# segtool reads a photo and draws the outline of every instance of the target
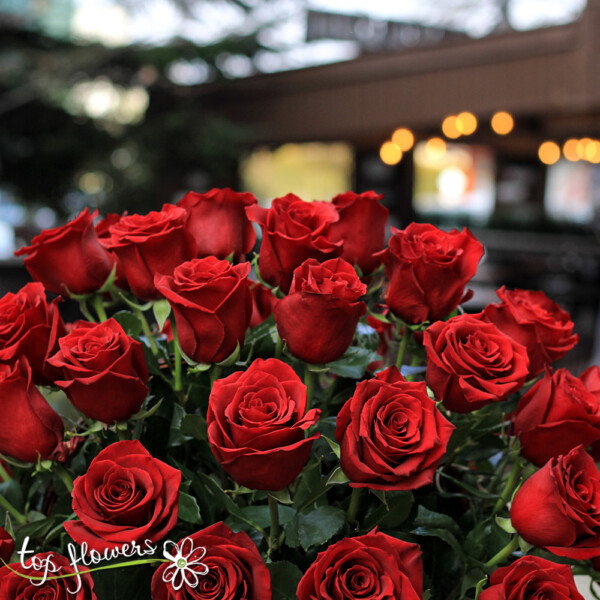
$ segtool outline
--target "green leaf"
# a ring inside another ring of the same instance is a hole
[[[269,491],[268,494],[278,502],[284,504],[292,504],[292,501],[288,487],[282,490],[276,491]]]
[[[178,518],[183,521],[188,523],[197,524],[202,522],[199,506],[195,498],[189,494],[179,491],[179,505]]]
[[[278,562],[267,564],[269,570],[271,575],[272,594],[272,600],[296,600],[296,592],[299,582],[302,577],[302,573],[296,565],[287,561]]]
[[[377,525],[386,528],[394,529],[400,526],[409,516],[413,503],[413,494],[409,491],[391,491],[385,493],[385,500],[387,504],[381,504],[365,517],[365,528],[370,529]]]
[[[427,527],[419,527],[410,532],[416,535],[430,537],[436,537],[442,540],[448,544],[460,559],[461,561],[465,561],[465,555],[462,547],[455,536],[452,533],[445,529],[439,529]]]
[[[340,459],[340,446],[338,443],[323,435],[322,438],[327,442],[331,449],[338,459]]]
[[[169,316],[171,312],[171,307],[169,303],[166,299],[161,299],[153,302],[153,313],[157,323],[158,331],[162,331],[166,321]]]
[[[155,414],[158,410],[162,403],[165,398],[161,398],[157,403],[153,405],[150,409],[141,411],[130,417],[130,420],[141,420],[149,417]],[[102,425],[102,423],[99,424]]]
[[[305,551],[311,547],[323,544],[327,542],[340,531],[345,522],[346,515],[343,510],[330,506],[321,506],[307,514],[298,514],[298,530],[300,543]]]
[[[184,434],[181,430],[181,424],[186,415],[185,409],[178,404],[173,404],[173,412],[169,435],[168,446],[172,447],[176,446],[180,446],[191,439],[192,437]]]
[[[207,423],[203,416],[198,414],[187,414],[182,418],[180,429],[182,434],[201,441],[207,440]]]
[[[346,476],[341,467],[337,467],[330,475],[327,481],[327,485],[338,484],[344,484],[349,483],[350,479]]]
[[[438,513],[430,510],[421,505],[418,508],[418,512],[415,521],[415,525],[430,528],[441,528],[446,529],[457,535],[461,534],[460,528],[456,522],[449,516],[442,513]]]
[[[268,528],[270,525],[270,510],[268,505],[261,505],[259,506],[251,506],[243,507],[241,510],[245,517],[250,521],[262,528]],[[294,509],[288,506],[278,504],[278,509],[279,521],[281,525],[285,525],[292,520],[296,513]]]
[[[503,518],[496,515],[495,518],[496,523],[501,529],[507,533],[512,534],[518,533],[512,524],[510,518]]]
[[[362,379],[368,365],[376,360],[380,359],[379,355],[374,351],[369,349],[356,346],[350,346],[343,356],[336,361],[328,363],[327,366],[331,372],[342,377],[357,379]]]
[[[523,538],[519,536],[518,540],[519,546],[521,550],[524,554],[527,554],[534,546],[528,542],[523,539]]]

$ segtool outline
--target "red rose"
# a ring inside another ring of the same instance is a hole
[[[177,569],[175,561],[162,564],[156,571],[152,579],[152,600],[271,600],[271,581],[270,574],[255,544],[245,532],[234,533],[224,522],[218,522],[181,540],[172,550],[173,557],[181,556],[189,565],[185,570]],[[193,587],[187,584],[186,580],[197,586]]]
[[[588,391],[593,394],[596,399],[600,404],[600,367],[595,365],[591,367],[584,371],[580,377],[580,379],[583,383]]]
[[[99,243],[113,256],[114,256],[117,263],[117,269],[114,284],[118,287],[122,289],[128,290],[129,288],[123,269],[114,253],[110,251],[110,239],[111,241],[110,227],[116,223],[121,219],[121,215],[116,213],[110,213],[97,222],[95,228]]]
[[[146,300],[153,300],[161,297],[154,285],[155,274],[170,275],[177,266],[195,256],[195,244],[186,229],[188,214],[184,209],[166,203],[160,212],[153,211],[144,216],[138,215],[123,216],[109,227],[110,241],[104,242],[118,257],[120,266],[132,292],[139,298]]]
[[[94,583],[90,574],[79,568],[79,576],[60,578],[52,578],[71,574],[76,572],[67,558],[55,552],[45,552],[33,556],[25,560],[25,567],[19,562],[0,568],[0,599],[5,600],[64,600],[68,598],[74,600],[98,600],[93,590]],[[48,577],[43,583],[38,579],[31,578]]]
[[[578,446],[566,455],[551,459],[539,470],[527,479],[514,497],[510,512],[511,523],[524,540],[535,546],[544,548],[557,555],[579,560],[585,560],[600,555],[600,474],[593,459],[586,453],[582,446]]]
[[[57,350],[57,338],[67,333],[58,310],[56,298],[51,304],[47,303],[44,288],[41,283],[28,283],[16,294],[8,293],[0,299],[0,362],[13,362],[21,356],[26,357],[31,367],[34,381],[40,384],[51,383],[57,374],[54,369],[46,365],[46,359]]]
[[[128,336],[117,321],[111,318],[99,324],[79,320],[70,333],[60,339],[58,352],[49,359],[49,363],[61,371],[62,377],[54,383],[64,390],[72,404],[87,417],[111,424],[117,421],[125,421],[139,411],[148,391],[146,384],[149,376],[141,343]]]
[[[16,256],[27,255],[23,262],[34,280],[39,281],[50,291],[57,293],[89,294],[100,289],[111,273],[115,260],[98,241],[93,221],[98,211],[90,214],[87,207],[78,217],[63,226],[44,231],[33,239],[31,245],[15,252]]]
[[[206,193],[188,192],[176,205],[185,209],[189,214],[187,229],[196,242],[198,257],[213,256],[224,260],[232,254],[235,261],[241,260],[244,255],[250,252],[256,240],[256,235],[254,229],[245,212],[245,208],[256,204],[256,199],[254,195],[248,192],[238,193],[228,188],[220,189],[215,188]]]
[[[451,318],[446,322],[438,321],[425,330],[423,342],[427,352],[427,365],[426,378],[427,384],[434,392],[436,399],[442,400],[446,408],[458,412],[470,412],[492,402],[504,400],[508,395],[520,389],[528,373],[528,361],[526,349],[494,326],[484,320],[481,314],[474,315],[464,314]]]
[[[186,355],[197,362],[208,363],[220,362],[230,356],[235,350],[238,343],[242,346],[252,313],[252,301],[247,277],[250,270],[249,262],[234,265],[214,257],[190,260],[178,266],[171,276],[156,277],[156,287],[165,297],[173,309],[181,347]]]
[[[7,563],[9,562],[15,548],[15,544],[13,539],[11,535],[4,529],[0,526],[0,560],[1,560]]]
[[[46,459],[62,440],[64,428],[61,418],[49,405],[33,383],[30,366],[24,358],[11,365],[0,364],[0,453],[19,460],[29,462],[37,462],[38,458]]]
[[[275,319],[279,334],[293,355],[308,363],[326,363],[340,358],[352,342],[359,319],[366,311],[366,304],[357,300],[366,293],[366,286],[361,282],[352,266],[343,259],[335,258],[320,264],[314,259],[308,259],[295,269],[289,295],[279,301],[274,308]]]
[[[63,526],[77,544],[87,543],[87,549],[101,551],[118,547],[124,543],[139,542],[155,542],[165,536],[177,522],[179,488],[181,481],[181,472],[152,457],[138,440],[116,442],[101,451],[92,461],[86,473],[75,480],[72,495],[72,508],[81,521],[67,521]]]
[[[305,439],[305,431],[316,423],[321,411],[317,409],[306,411],[306,388],[291,367],[276,359],[256,359],[246,371],[238,371],[223,379],[215,381],[211,391],[207,416],[208,438],[213,453],[224,468],[238,484],[251,488],[273,491],[283,489],[297,477],[308,459],[313,442],[320,437],[317,433]]]
[[[393,227],[389,247],[381,254],[385,261],[386,275],[389,281],[386,293],[386,303],[393,313],[408,323],[418,323],[426,321],[435,321],[448,315],[460,304],[465,294],[465,287],[475,274],[480,260],[484,253],[483,245],[465,228],[460,234],[456,229],[446,233],[430,224],[411,223],[404,231]]]
[[[530,364],[529,379],[543,371],[544,367],[559,359],[578,343],[579,336],[573,333],[574,325],[568,312],[562,309],[541,291],[530,291],[517,289],[509,291],[504,286],[495,292],[502,302],[498,304],[489,304],[483,311],[484,316],[505,333],[527,348]]]
[[[277,298],[272,293],[270,289],[258,282],[253,281],[249,285],[252,297],[252,315],[250,323],[250,327],[253,328],[264,322],[273,312],[274,307],[277,302]]]
[[[395,366],[376,374],[374,379],[366,380],[359,383],[353,396],[344,404],[337,418],[336,439],[341,445],[341,467],[350,480],[351,487],[365,487],[384,490],[412,490],[432,482],[436,468],[444,455],[454,427],[438,410],[434,401],[428,397],[425,382],[407,382]]]
[[[423,578],[421,552],[418,545],[406,542],[380,532],[376,528],[368,534],[352,538],[345,538],[321,552],[302,578],[297,589],[297,600],[353,600],[357,598],[364,600],[420,600],[422,596],[422,582]]]
[[[390,211],[379,203],[383,196],[372,191],[368,191],[360,194],[348,192],[333,197],[332,204],[337,208],[340,219],[331,226],[331,241],[343,241],[343,251],[341,257],[353,265],[357,265],[365,275],[371,273],[378,268],[382,261],[381,257],[372,256],[383,249],[385,245],[385,229],[389,212]]]
[[[559,369],[553,374],[550,370],[545,373],[544,378],[536,383],[520,400],[513,417],[513,433],[520,437],[522,455],[538,466],[544,465],[550,458],[565,454],[578,445],[589,446],[600,440],[600,400],[587,390],[583,382],[564,369]]]
[[[293,194],[289,194],[284,197],[273,200],[271,207],[267,209],[254,205],[246,209],[249,219],[261,226],[263,236],[260,250],[259,263],[261,278],[271,285],[278,286],[285,294],[289,290],[294,269],[310,257],[322,261],[339,256],[342,250],[342,241],[332,242],[330,234],[331,225],[339,220],[339,213],[330,202],[305,202]]]
[[[536,599],[553,600],[585,600],[577,590],[570,566],[558,564],[536,556],[523,556],[509,566],[496,569],[492,574],[490,580],[490,586],[480,593],[478,600],[532,600]]]

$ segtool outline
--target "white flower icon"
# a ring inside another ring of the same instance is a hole
[[[207,552],[205,547],[194,548],[192,538],[186,537],[177,544],[171,541],[166,541],[163,546],[163,553],[164,557],[173,563],[166,568],[162,576],[163,582],[171,584],[174,590],[177,591],[185,584],[192,589],[199,585],[199,577],[207,574],[209,570],[208,566],[201,562]]]

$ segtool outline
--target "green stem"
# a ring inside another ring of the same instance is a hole
[[[221,366],[217,364],[213,364],[209,371],[210,375],[210,379],[211,389],[214,382],[221,377],[222,370]]]
[[[26,517],[21,513],[2,495],[0,495],[0,506],[4,508],[7,512],[11,514],[17,522],[21,525],[28,523]]]
[[[57,463],[53,463],[52,470],[61,480],[70,493],[73,491],[73,481],[71,477],[61,464]]]
[[[356,518],[359,505],[360,501],[360,496],[363,488],[353,488],[349,507],[347,513],[347,519],[348,523],[353,524],[357,522]]]
[[[278,501],[270,495],[268,495],[268,500],[270,516],[269,548],[271,553],[277,551],[279,544],[280,528],[278,508]]]
[[[125,441],[129,439],[127,434],[127,430],[123,429],[117,429],[117,434],[119,441]]]
[[[171,318],[171,325],[173,334],[174,354],[174,392],[181,392],[183,388],[182,385],[182,356],[179,341],[178,333],[175,321]]]
[[[106,321],[108,317],[105,311],[103,302],[101,294],[94,294],[92,298],[92,304],[101,322]]]
[[[522,464],[518,458],[513,466],[501,495],[494,507],[493,514],[498,514],[509,500],[511,497],[519,481],[522,469]]]
[[[139,320],[141,324],[144,335],[147,339],[154,357],[155,355],[158,359],[159,354],[158,349],[155,342],[153,337],[147,320],[145,316],[141,310],[133,308],[134,312]]]
[[[405,325],[404,329],[404,333],[400,342],[396,362],[396,366],[399,370],[402,367],[405,353],[408,345],[409,340],[411,336],[411,331]]]
[[[87,304],[85,300],[81,300],[79,303],[80,310],[87,320],[91,322],[95,322],[94,318],[87,308]]]
[[[282,339],[278,334],[275,349],[275,358],[281,358],[283,347],[283,341]]]
[[[306,393],[307,397],[306,406],[306,411],[310,410],[312,406],[313,398],[314,394],[315,372],[311,371],[309,366],[307,363],[305,366],[304,379],[304,383],[306,387]]]
[[[503,562],[518,548],[519,544],[519,539],[517,534],[510,541],[507,545],[503,548],[486,563],[485,562],[485,567],[488,569],[494,566]]]
[[[0,464],[0,481],[2,481],[6,482],[11,480],[12,478],[8,473],[4,467],[4,466],[1,461]]]

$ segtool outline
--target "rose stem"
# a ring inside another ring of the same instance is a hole
[[[349,507],[347,513],[347,519],[348,523],[353,525],[357,522],[356,517],[359,505],[362,488],[353,488]]]
[[[275,358],[281,358],[283,346],[283,341],[282,339],[278,334],[275,349]]]
[[[404,329],[404,333],[401,340],[399,345],[396,363],[396,368],[401,369],[403,362],[404,357],[408,344],[411,334],[410,330],[405,325]]]
[[[147,321],[142,311],[138,309],[133,309],[135,313],[141,324],[144,334],[147,339],[150,346],[152,352],[154,356],[158,357],[158,349],[154,340]]]
[[[73,492],[73,482],[71,477],[60,463],[54,463],[52,468],[54,472],[61,480],[67,488],[69,492]]]
[[[519,481],[522,469],[522,463],[517,459],[511,471],[500,497],[495,504],[493,512],[494,515],[500,512],[506,503],[510,498]]]
[[[506,559],[518,548],[519,544],[519,536],[515,535],[505,547],[503,548],[484,565],[488,569],[502,562]]]
[[[182,358],[181,351],[179,343],[179,338],[175,320],[171,318],[171,325],[173,334],[174,350],[174,388],[173,388],[175,392],[181,392],[183,388],[182,387]]]
[[[11,480],[12,478],[8,473],[1,462],[0,463],[0,480],[6,482]]]
[[[217,364],[213,364],[211,368],[210,369],[210,379],[211,389],[214,382],[221,377],[222,370],[221,366]]]
[[[268,500],[270,515],[270,521],[269,548],[271,553],[277,551],[279,543],[280,529],[278,509],[278,501],[270,495],[268,495]]]
[[[0,504],[7,512],[11,514],[18,523],[22,525],[27,523],[26,517],[21,513],[2,495],[0,495]]]
[[[87,304],[85,300],[81,300],[79,303],[79,306],[82,313],[85,316],[87,320],[91,322],[95,322],[94,318],[87,308]]]
[[[106,321],[108,317],[105,311],[101,294],[94,294],[92,298],[92,304],[98,315],[100,322]]]
[[[314,389],[314,372],[310,370],[310,367],[307,363],[305,366],[304,379],[304,383],[306,387],[306,394],[307,398],[306,405],[306,411],[310,410],[312,406],[313,397]]]

